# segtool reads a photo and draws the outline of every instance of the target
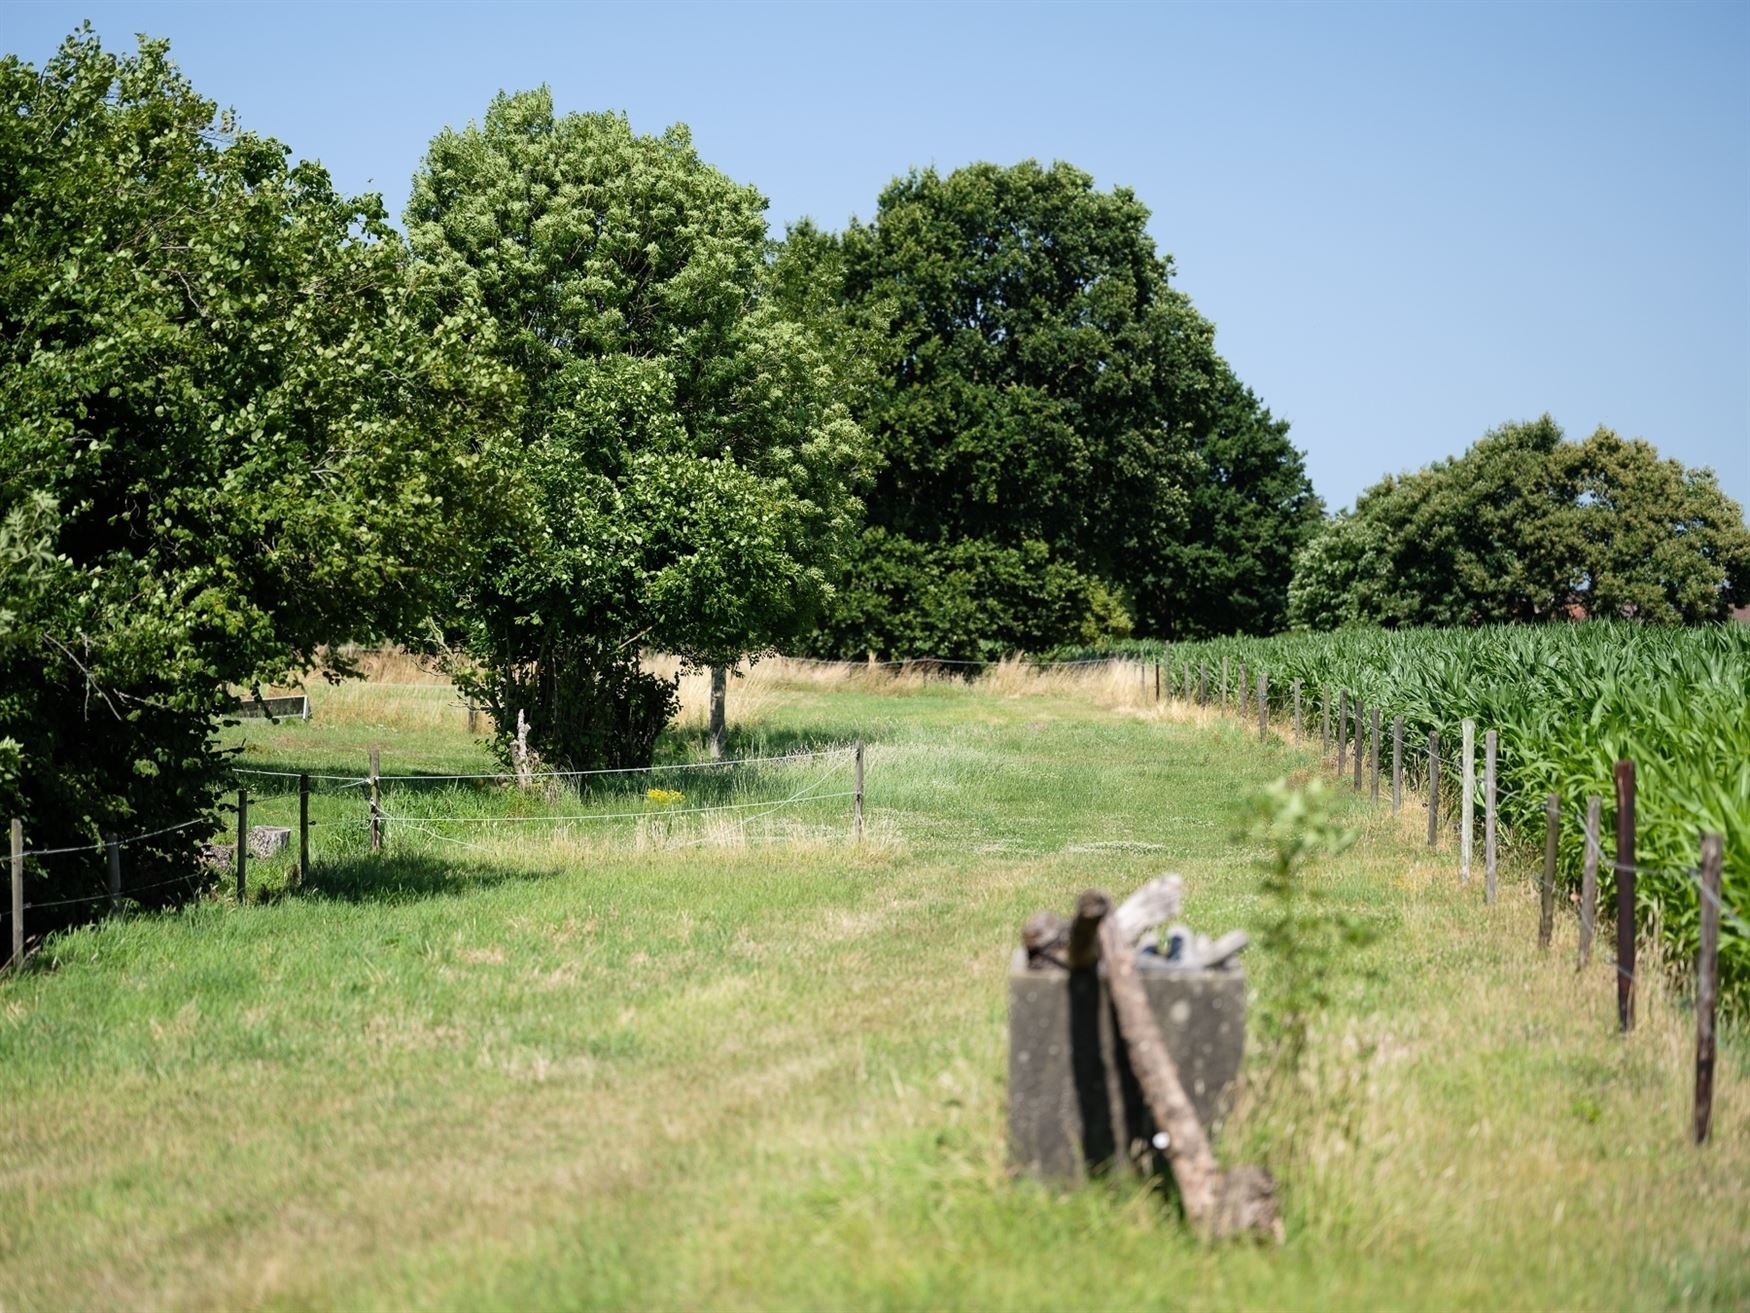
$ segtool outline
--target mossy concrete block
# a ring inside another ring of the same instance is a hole
[[[1025,949],[1017,949],[1010,974],[1009,1138],[1011,1166],[1029,1175],[1072,1182],[1111,1169],[1163,1170],[1165,1160],[1151,1147],[1155,1128],[1117,1031],[1103,970],[1072,973],[1058,968],[1029,969]],[[1236,963],[1204,971],[1165,968],[1146,956],[1138,958],[1138,975],[1191,1102],[1212,1137],[1229,1108],[1244,1052],[1246,1001],[1245,971]]]

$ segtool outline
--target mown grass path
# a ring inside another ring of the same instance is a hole
[[[1135,1308],[1741,1306],[1750,1300],[1750,1051],[1736,1035],[1724,1045],[1713,1147],[1687,1145],[1689,1022],[1658,988],[1645,991],[1641,1031],[1617,1038],[1608,964],[1576,980],[1568,944],[1546,959],[1534,950],[1535,900],[1516,882],[1493,910],[1416,842],[1417,813],[1400,824],[1356,802],[1364,842],[1320,878],[1383,933],[1349,973],[1317,1039],[1319,1113],[1287,1182],[1289,1242],[1281,1250],[1199,1250],[1149,1192],[1122,1181],[1067,1194],[1005,1177],[1006,962],[1023,917],[1094,884],[1121,892],[1169,865],[1187,877],[1189,920],[1211,931],[1255,924],[1257,874],[1235,828],[1247,793],[1312,758],[1244,731],[1058,693],[1016,696],[946,683],[882,694],[795,686],[768,700],[739,749],[866,737],[872,842],[853,851],[818,816],[800,841],[739,849],[516,841],[467,851],[391,833],[391,856],[333,864],[301,895],[122,920],[66,937],[0,996],[0,1307],[1068,1307],[1094,1303]],[[255,760],[302,767],[324,758],[321,712],[311,726],[265,732]],[[1267,1155],[1279,1128],[1242,1114],[1223,1144],[1231,1157]],[[366,736],[356,723],[333,727],[349,753]],[[1253,955],[1253,983],[1268,990],[1269,963]],[[470,759],[459,731],[443,751]]]

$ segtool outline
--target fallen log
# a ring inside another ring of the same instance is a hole
[[[1272,1177],[1262,1168],[1238,1168],[1224,1175],[1217,1166],[1210,1145],[1151,1012],[1136,970],[1133,951],[1117,918],[1108,916],[1099,926],[1098,945],[1105,962],[1107,982],[1121,1035],[1127,1047],[1131,1065],[1164,1143],[1155,1145],[1165,1153],[1191,1226],[1207,1240],[1249,1234],[1281,1241],[1282,1232]],[[1084,904],[1092,911],[1091,890],[1078,904],[1078,925]]]

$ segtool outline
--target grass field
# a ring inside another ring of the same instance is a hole
[[[1245,1104],[1217,1147],[1229,1160],[1268,1161],[1284,1180],[1288,1242],[1279,1249],[1199,1249],[1150,1190],[1121,1180],[1068,1192],[1008,1179],[1004,1168],[1005,966],[1023,918],[1095,884],[1122,893],[1165,867],[1185,873],[1190,921],[1212,932],[1259,923],[1257,854],[1235,835],[1247,796],[1274,777],[1314,768],[1313,755],[1203,714],[1159,709],[1123,676],[995,673],[975,685],[796,669],[761,673],[731,689],[735,756],[868,741],[869,842],[851,847],[845,799],[818,796],[743,825],[706,814],[650,820],[472,823],[465,815],[581,816],[647,808],[641,780],[524,799],[479,782],[391,785],[387,855],[363,852],[359,795],[338,780],[318,800],[317,867],[294,893],[286,860],[261,864],[258,897],[114,921],[60,937],[0,997],[0,1308],[467,1307],[1266,1308],[1744,1307],[1750,1303],[1750,1045],[1726,1036],[1711,1147],[1688,1145],[1693,1020],[1644,972],[1639,1030],[1616,1036],[1611,965],[1575,974],[1569,921],[1550,956],[1535,951],[1536,902],[1518,871],[1493,909],[1455,881],[1453,855],[1421,847],[1416,806],[1397,819],[1344,795],[1360,844],[1311,878],[1380,933],[1346,971],[1315,1035],[1306,1116]],[[470,773],[491,768],[446,689],[376,686],[317,693],[312,723],[242,726],[250,767],[358,776],[371,743],[384,744],[384,772]],[[683,805],[785,799],[842,758],[685,776]],[[664,759],[699,755],[697,683]],[[1272,990],[1271,962],[1251,954],[1256,989]]]

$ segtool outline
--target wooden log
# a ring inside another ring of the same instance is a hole
[[[1163,924],[1176,920],[1182,908],[1183,898],[1183,880],[1177,873],[1168,873],[1150,880],[1135,891],[1112,913],[1112,918],[1126,944],[1134,946],[1150,931]]]
[[[1579,910],[1579,929],[1577,970],[1584,969],[1589,963],[1595,930],[1597,906],[1598,868],[1600,855],[1601,811],[1601,798],[1593,794],[1588,800],[1585,828],[1582,883]]]
[[[1615,763],[1616,821],[1615,879],[1617,900],[1617,973],[1619,1028],[1626,1033],[1634,1028],[1636,997],[1634,976],[1636,960],[1635,911],[1636,788],[1635,765],[1631,760],[1620,760]]]
[[[1206,1240],[1247,1233],[1281,1239],[1281,1225],[1272,1178],[1260,1169],[1240,1169],[1225,1175],[1219,1170],[1209,1143],[1151,1011],[1136,970],[1134,955],[1114,920],[1109,919],[1100,927],[1100,946],[1106,960],[1106,980],[1123,1042],[1158,1133],[1156,1145],[1166,1156],[1190,1225]]]
[[[1540,950],[1548,950],[1553,936],[1554,913],[1560,816],[1559,796],[1552,792],[1546,796],[1546,839],[1540,896],[1539,945]]]
[[[1111,909],[1110,900],[1103,892],[1089,889],[1078,897],[1075,915],[1068,933],[1065,954],[1065,965],[1072,970],[1090,969],[1099,961],[1101,954],[1100,926]]]
[[[1716,1049],[1715,1030],[1717,1003],[1719,926],[1721,909],[1723,838],[1717,834],[1706,834],[1701,843],[1699,891],[1699,946],[1697,970],[1697,1046],[1693,1134],[1696,1145],[1704,1143],[1710,1138]]]

